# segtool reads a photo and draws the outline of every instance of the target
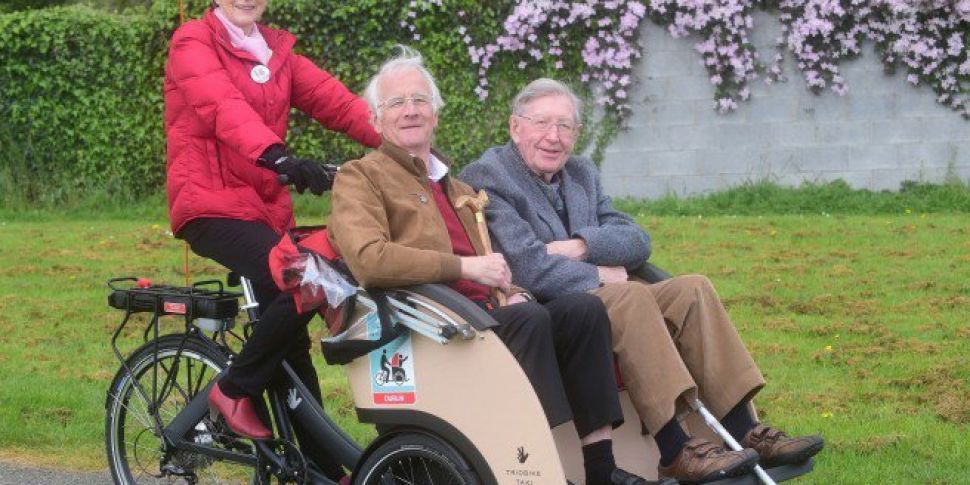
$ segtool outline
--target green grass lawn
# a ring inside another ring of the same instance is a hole
[[[798,483],[841,484],[904,483],[956,484],[970,482],[970,214],[923,214],[901,211],[896,214],[860,216],[817,215],[636,217],[653,234],[656,263],[675,273],[704,273],[714,282],[769,383],[756,401],[764,419],[794,433],[822,433],[828,441],[813,474]],[[107,307],[105,281],[112,276],[144,276],[160,282],[182,283],[183,245],[170,237],[165,221],[133,222],[130,218],[87,220],[50,215],[36,220],[0,219],[0,458],[71,468],[104,468],[103,437],[105,391],[118,365],[109,347],[110,334],[122,314]],[[341,369],[324,367],[321,359],[320,368],[329,407],[358,440],[368,440],[373,431],[356,424]],[[221,275],[219,267],[193,256],[191,264],[194,278]]]

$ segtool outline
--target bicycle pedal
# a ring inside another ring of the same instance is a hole
[[[171,463],[167,463],[161,466],[162,473],[166,476],[175,476],[184,477],[193,476],[194,474],[178,466]]]

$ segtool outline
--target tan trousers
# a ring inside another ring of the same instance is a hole
[[[729,318],[711,282],[704,276],[687,274],[651,285],[639,280],[606,285],[590,292],[601,298],[607,308],[611,322],[613,346],[624,382],[636,411],[651,433],[655,433],[673,418],[682,416],[699,393],[700,399],[716,417],[721,418],[743,399],[751,397],[764,386],[764,379]]]

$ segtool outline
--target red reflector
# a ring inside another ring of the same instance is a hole
[[[163,311],[167,313],[180,314],[186,314],[186,305],[183,303],[167,302],[163,302]]]

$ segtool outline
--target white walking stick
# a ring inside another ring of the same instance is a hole
[[[729,448],[735,451],[743,450],[741,446],[721,424],[707,409],[700,400],[695,400],[693,404],[694,407],[702,417],[705,422],[724,442]],[[776,485],[776,483],[765,471],[760,465],[755,465],[754,469],[755,473],[764,485]]]

